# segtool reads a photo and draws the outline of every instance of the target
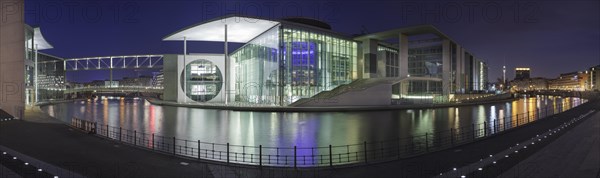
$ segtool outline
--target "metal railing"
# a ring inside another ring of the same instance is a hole
[[[121,128],[75,118],[72,119],[71,125],[88,133],[92,133],[109,139],[159,152],[201,160],[208,160],[249,165],[284,167],[309,167],[332,166],[355,164],[367,164],[387,161],[409,157],[473,142],[514,128],[523,126],[557,113],[562,112],[567,103],[561,105],[537,109],[523,113],[512,115],[482,123],[476,123],[466,126],[412,136],[379,141],[335,146],[331,145],[319,147],[304,147],[292,146],[288,147],[254,146],[238,145],[227,143],[218,143],[204,142],[200,140],[189,140],[173,137],[164,136],[153,133],[145,133]],[[577,106],[575,103],[569,109]],[[581,104],[586,103],[582,100]]]

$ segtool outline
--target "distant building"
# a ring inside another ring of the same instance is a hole
[[[530,68],[516,68],[515,71],[515,79],[513,80],[518,80],[529,79],[530,77]]]
[[[119,81],[104,81],[105,83],[104,87],[113,88],[119,87]]]
[[[515,91],[522,91],[541,90],[547,90],[548,88],[548,79],[538,77],[536,78],[532,78],[520,80],[515,80],[511,82],[512,90]]]
[[[90,82],[85,84],[86,87],[100,87],[105,86],[105,81],[103,80],[95,80]]]
[[[160,70],[160,72],[153,72],[152,85],[152,86],[161,88],[163,87],[164,79],[164,74],[163,70]]]
[[[548,89],[551,90],[575,91],[585,91],[589,81],[589,73],[583,72],[571,72],[573,73],[569,73],[561,74],[559,78],[551,80],[548,83]]]
[[[146,76],[139,76],[141,77],[134,78],[130,78],[126,77],[119,81],[119,86],[123,86],[127,87],[129,86],[142,87],[148,87],[152,86],[153,78],[154,77]]]

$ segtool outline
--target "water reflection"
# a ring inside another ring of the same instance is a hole
[[[335,112],[301,113],[251,112],[189,108],[153,105],[142,99],[118,98],[106,98],[45,106],[42,110],[66,122],[70,122],[70,118],[76,117],[130,130],[135,130],[139,133],[153,133],[170,137],[175,135],[178,139],[199,140],[203,142],[229,143],[233,145],[256,145],[286,147],[310,147],[334,145],[341,145],[401,138],[447,130],[451,128],[470,127],[473,123],[478,124],[478,128],[487,127],[491,134],[506,127],[514,127],[517,123],[517,113],[520,119],[519,124],[524,124],[523,117],[527,117],[527,111],[532,122],[539,115],[544,116],[576,106],[586,101],[578,98],[566,98],[547,96],[536,96],[503,103],[430,109],[359,112]]]

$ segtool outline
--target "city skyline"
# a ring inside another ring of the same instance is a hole
[[[25,6],[25,21],[34,26],[41,26],[47,39],[56,47],[43,52],[65,58],[116,55],[145,54],[167,54],[182,53],[182,44],[175,42],[164,42],[159,40],[174,30],[229,13],[236,13],[274,19],[291,16],[303,16],[317,19],[330,23],[334,30],[349,36],[354,34],[378,32],[390,28],[395,28],[419,24],[432,24],[460,43],[487,62],[489,67],[489,80],[494,81],[502,76],[502,66],[506,65],[508,69],[520,66],[533,66],[543,63],[548,66],[535,68],[535,76],[550,78],[557,76],[561,73],[584,70],[599,63],[600,56],[598,51],[600,38],[597,12],[590,9],[598,7],[599,3],[594,1],[562,2],[492,2],[488,3],[446,2],[392,2],[382,1],[378,4],[362,8],[366,2],[354,1],[343,3],[334,1],[301,3],[282,3],[265,1],[247,2],[232,2],[226,5],[217,1],[192,2],[188,1],[166,2],[151,1],[111,2],[88,1],[84,3],[72,1],[26,1]],[[188,52],[193,53],[223,53],[222,44],[211,42],[193,42],[188,44]],[[231,43],[229,48],[232,52],[243,44]],[[514,70],[507,70],[507,79],[514,75]],[[566,61],[578,60],[569,66],[562,65]],[[298,9],[297,13],[280,9]],[[490,9],[500,10],[494,15]],[[371,13],[353,13],[357,11],[366,11]]]
[[[600,0],[559,1],[505,1],[329,0],[325,1],[137,0],[126,1],[108,0],[0,0],[0,177],[336,177],[534,177],[592,177],[600,175],[599,139],[600,111]]]

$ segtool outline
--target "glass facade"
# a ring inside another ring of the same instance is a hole
[[[440,45],[428,46],[425,47],[411,48],[408,51],[409,58],[408,59],[408,73],[412,76],[422,76],[431,77],[442,78],[442,48],[441,43]]]
[[[25,71],[24,75],[25,80],[24,85],[25,83],[25,98],[26,104],[29,104],[34,102],[35,97],[35,92],[33,87],[34,85],[34,65],[33,67],[34,55],[33,47],[34,41],[34,32],[32,28],[26,25],[25,30],[25,52],[24,50],[25,56],[25,67]]]
[[[65,73],[62,59],[38,52],[38,101],[45,101],[57,99],[64,99],[63,91],[65,88]]]
[[[251,103],[274,105],[288,105],[302,98],[309,98],[321,92],[330,90],[338,86],[352,82],[357,77],[356,70],[357,42],[340,38],[315,30],[283,25],[276,26],[257,37],[233,53],[231,59],[234,68],[236,96],[235,101]]]
[[[442,39],[428,39],[426,40],[414,41],[412,45],[409,45],[408,54],[408,74],[412,77],[430,77],[442,79],[443,77],[443,59]],[[412,80],[405,83],[406,94],[410,96],[420,96],[424,95],[429,96],[433,94],[442,94],[443,90],[442,82],[434,81],[426,81]]]
[[[385,59],[386,63],[386,77],[399,77],[400,67],[399,54],[397,49],[392,48],[380,45],[378,47],[378,58],[380,58]]]
[[[200,102],[205,102],[210,100],[217,96],[221,90],[223,86],[223,77],[221,72],[219,68],[215,64],[210,61],[203,59],[196,59],[186,65],[186,69],[187,75],[185,75],[182,71],[181,75],[182,81],[185,80],[185,87],[183,82],[181,82],[181,88],[186,91],[187,97],[195,101]]]
[[[280,78],[279,67],[280,64],[278,47],[280,42],[280,37],[279,26],[275,26],[249,42],[245,45],[234,52],[230,57],[234,73],[231,79],[235,79],[235,87],[236,93],[234,101],[251,103],[270,104],[277,103],[279,94],[279,82]]]

